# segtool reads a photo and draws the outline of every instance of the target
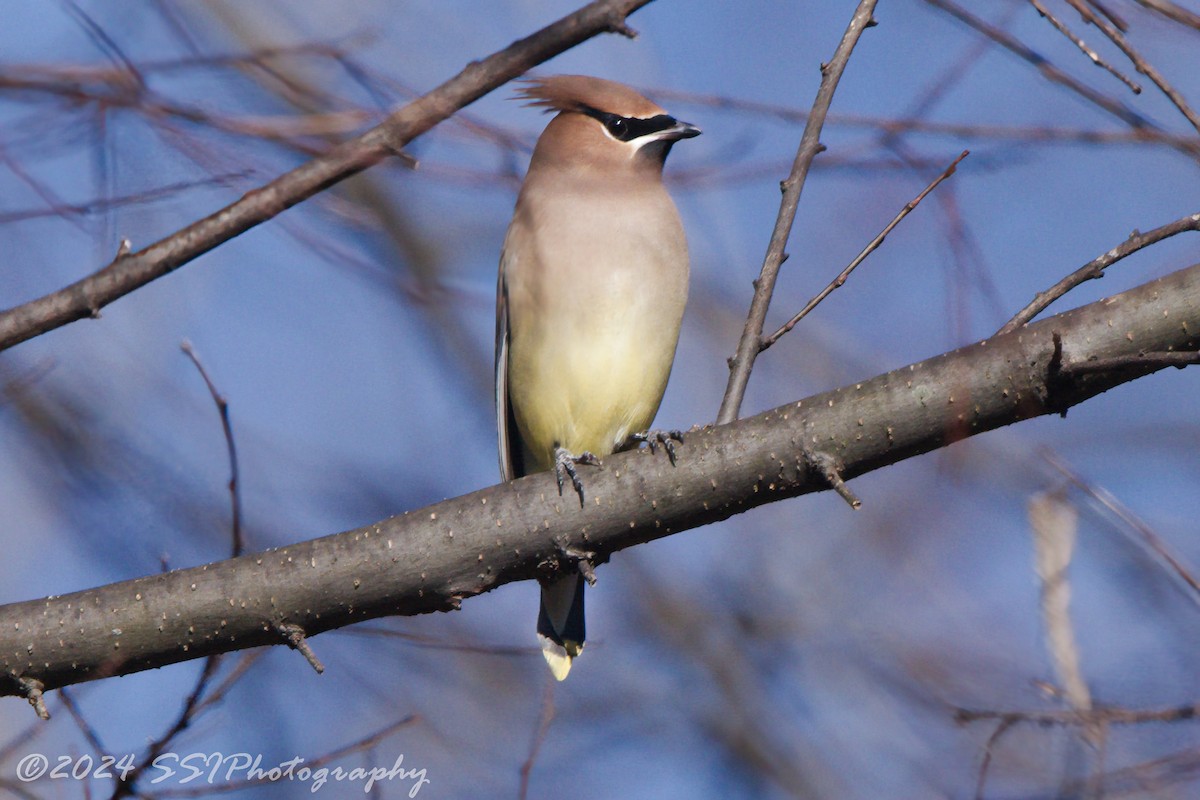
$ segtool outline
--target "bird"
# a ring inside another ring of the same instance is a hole
[[[680,121],[630,87],[610,80],[578,75],[559,75],[525,80],[516,97],[555,115],[537,140],[502,247],[497,292],[496,357],[496,401],[501,474],[504,481],[554,469],[561,495],[566,475],[583,503],[584,489],[576,464],[600,465],[599,457],[661,440],[674,460],[669,435],[648,430],[658,410],[672,367],[688,293],[689,259],[686,237],[677,208],[661,180],[664,163],[675,142],[700,135],[699,127]],[[542,579],[537,631],[543,654],[556,680],[564,680],[585,643],[584,584],[578,570]]]

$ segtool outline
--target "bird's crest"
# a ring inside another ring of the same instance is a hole
[[[665,113],[661,108],[634,90],[622,84],[598,78],[578,75],[560,75],[525,80],[518,90],[517,99],[527,100],[526,105],[544,108],[547,112],[558,111],[586,112],[590,110],[611,113],[626,117],[648,118]]]

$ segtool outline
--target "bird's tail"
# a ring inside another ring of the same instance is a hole
[[[540,609],[537,630],[544,656],[555,678],[560,681],[566,678],[570,670],[573,658],[581,652],[585,641],[584,584],[582,577],[577,574],[569,574],[542,584]]]

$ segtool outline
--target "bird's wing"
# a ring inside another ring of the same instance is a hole
[[[519,438],[508,395],[508,359],[509,337],[508,299],[505,272],[506,253],[502,252],[497,291],[495,354],[495,393],[499,447],[499,462],[502,481],[508,481],[520,476],[519,470],[521,458]]]

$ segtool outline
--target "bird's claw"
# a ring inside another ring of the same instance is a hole
[[[584,464],[598,467],[602,465],[601,460],[594,454],[586,451],[578,456],[559,446],[555,451],[555,471],[560,497],[562,494],[566,479],[569,476],[572,486],[580,498],[581,508],[584,501],[584,489],[583,484],[575,465]]]
[[[649,430],[644,432],[631,434],[629,438],[634,445],[645,442],[653,454],[657,452],[657,446],[662,445],[668,456],[673,467],[676,463],[675,442],[683,443],[683,433],[679,430]]]

